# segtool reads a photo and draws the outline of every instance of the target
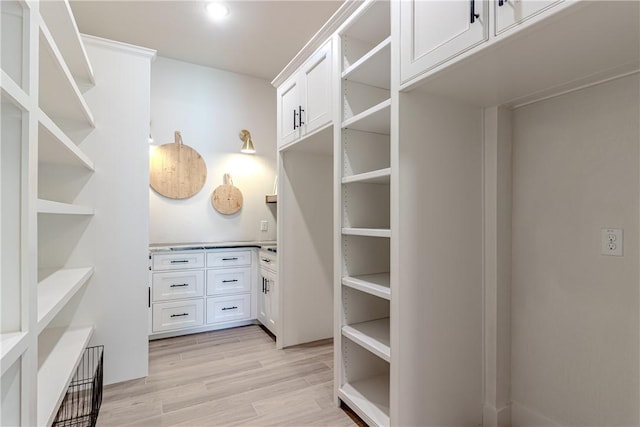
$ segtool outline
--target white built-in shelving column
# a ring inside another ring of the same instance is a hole
[[[91,239],[84,231],[94,212],[92,207],[77,204],[76,200],[94,169],[93,163],[78,146],[95,125],[82,93],[94,83],[93,74],[67,1],[43,2],[1,1],[0,5],[2,20],[1,94],[2,120],[2,150],[0,154],[0,197],[1,205],[0,228],[2,232],[1,257],[2,323],[1,328],[2,406],[0,425],[50,425],[93,330],[93,325],[70,325],[60,313],[69,307],[74,295],[87,284],[93,273],[92,261],[76,256],[77,252],[90,253]]]
[[[390,8],[388,1],[371,1],[365,3],[344,25],[338,32],[340,40],[341,110],[337,165],[341,170],[336,187],[341,203],[338,225],[340,262],[336,267],[337,271],[336,295],[337,313],[335,344],[336,348],[336,378],[337,396],[371,425],[390,425],[390,366],[393,362],[390,343],[390,302],[391,298],[390,267],[390,245],[392,234],[390,215],[390,185],[393,174],[390,159]]]

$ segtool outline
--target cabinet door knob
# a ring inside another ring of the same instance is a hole
[[[239,281],[237,279],[233,279],[231,280],[222,280],[222,283],[234,283]]]
[[[189,263],[189,260],[171,260],[170,262],[171,264],[184,263]]]
[[[222,258],[222,261],[233,261],[238,260],[238,257],[231,257],[227,258]]]
[[[293,128],[294,130],[298,128],[298,126],[296,122],[296,118],[298,114],[296,110],[294,108],[293,113]]]
[[[306,111],[300,106],[299,107],[299,127],[305,124],[302,120],[302,113]]]
[[[180,287],[185,287],[190,285],[187,283],[182,283],[180,284],[171,284],[170,286],[171,288]]]
[[[173,314],[169,317],[173,318],[178,317],[188,316],[188,313],[182,313],[180,314]]]
[[[230,307],[224,307],[223,306],[222,311],[230,310],[233,310],[238,308],[237,306],[234,306]]]

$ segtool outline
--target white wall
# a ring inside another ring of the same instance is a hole
[[[513,426],[553,425],[610,426],[639,426],[639,276],[638,272],[639,172],[639,76],[632,76],[517,109],[513,116],[513,171],[512,336],[511,391]],[[613,257],[600,255],[601,228],[624,228],[624,257]]]
[[[275,206],[265,204],[264,195],[272,193],[276,169],[276,102],[275,89],[266,81],[246,76],[160,57],[152,65],[151,102],[151,130],[155,145],[173,142],[175,129],[181,131],[183,142],[199,152],[207,165],[207,179],[202,191],[188,199],[176,200],[165,198],[149,188],[150,211],[150,243],[243,241],[252,240],[276,240]],[[234,185],[242,191],[244,202],[243,208],[234,215],[223,215],[214,210],[210,201],[213,190],[223,183],[223,176],[227,171],[232,174]],[[250,155],[240,153],[242,142],[237,135],[244,128],[251,132],[257,153]],[[260,220],[269,220],[269,232],[261,232],[259,227]]]

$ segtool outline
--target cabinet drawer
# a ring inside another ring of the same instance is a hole
[[[207,267],[224,267],[247,266],[251,265],[251,251],[227,251],[223,252],[211,252],[207,253]]]
[[[243,293],[250,292],[251,288],[251,267],[245,267],[243,268],[221,269],[207,270],[207,295],[218,295],[234,293]]]
[[[251,315],[251,298],[250,294],[245,294],[243,295],[218,297],[212,298],[207,298],[207,323],[215,323],[232,321],[250,319]]]
[[[271,252],[263,250],[259,252],[259,259],[260,267],[269,269],[275,271],[277,270],[277,255]]]
[[[204,270],[190,270],[184,271],[154,273],[152,277],[153,301],[163,301],[199,297],[204,296]]]
[[[153,270],[172,270],[179,269],[204,268],[204,252],[182,252],[180,253],[158,254],[153,255]]]
[[[203,325],[204,321],[204,299],[196,299],[194,300],[179,301],[173,302],[157,303],[153,304],[152,323],[153,321],[153,331],[158,332],[195,327]]]

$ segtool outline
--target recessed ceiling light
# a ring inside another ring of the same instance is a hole
[[[229,10],[226,6],[221,3],[212,2],[207,4],[206,7],[207,12],[211,19],[218,20],[223,19],[229,15]]]

